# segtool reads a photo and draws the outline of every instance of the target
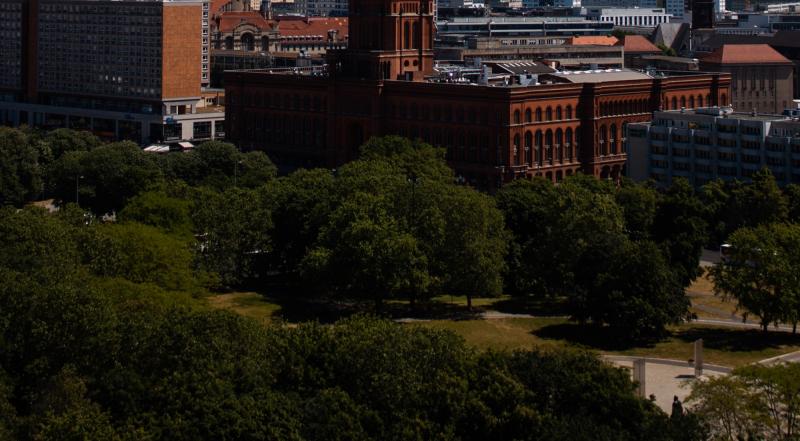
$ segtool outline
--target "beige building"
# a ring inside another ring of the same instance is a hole
[[[756,44],[734,45],[727,44],[718,48],[709,55],[700,60],[700,69],[704,71],[716,71],[730,73],[732,77],[731,88],[731,101],[735,111],[748,112],[754,110],[761,113],[779,113],[792,106],[793,92],[793,63],[767,44]]]

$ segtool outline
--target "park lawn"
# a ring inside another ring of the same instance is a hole
[[[273,316],[281,310],[281,306],[276,303],[271,302],[263,296],[254,292],[235,292],[216,295],[207,298],[209,305],[215,308],[230,310],[244,316],[252,318],[264,323],[268,323],[272,320]]]
[[[480,349],[529,349],[535,346],[553,346],[583,348],[607,354],[637,356],[683,360],[687,360],[693,356],[693,341],[703,337],[705,344],[704,358],[707,363],[733,367],[740,366],[790,352],[800,350],[800,338],[786,333],[770,332],[766,336],[756,330],[734,329],[689,324],[673,327],[670,336],[654,344],[631,347],[616,347],[614,343],[597,337],[599,333],[589,328],[583,328],[562,318],[510,318],[506,319],[416,322],[415,325],[451,330],[463,337],[468,344]]]

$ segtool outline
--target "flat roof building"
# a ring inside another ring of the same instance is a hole
[[[788,115],[762,115],[750,113],[734,113],[732,108],[714,107],[654,112],[653,122],[628,124],[628,176],[638,181],[651,179],[668,187],[676,177],[686,178],[697,188],[712,180],[746,180],[763,167],[769,168],[780,185],[800,182],[800,122],[797,118],[797,111],[787,111]]]

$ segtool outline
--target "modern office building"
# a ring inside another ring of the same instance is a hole
[[[208,2],[198,0],[140,1],[76,0],[67,1],[54,0],[0,0],[0,7],[23,12],[0,15],[0,29],[20,29],[15,36],[21,43],[21,48],[3,52],[2,68],[10,74],[0,81],[0,123],[14,125],[26,124],[46,128],[66,127],[90,130],[107,139],[130,139],[141,143],[209,138],[215,136],[215,127],[222,131],[223,110],[214,106],[208,106],[200,88],[209,81],[209,65],[207,16]]]
[[[446,39],[439,41],[434,50],[436,59],[451,62],[463,62],[470,63],[476,60],[503,60],[540,59],[554,62],[561,67],[571,69],[608,68],[623,68],[623,47],[615,44],[605,44],[606,36],[597,37],[542,37],[512,38],[468,37],[464,39]],[[591,40],[598,37],[599,41]],[[614,37],[610,37],[615,42]],[[575,44],[576,39],[579,43]]]
[[[547,68],[535,63],[505,63],[497,68],[506,72],[494,73],[493,67],[476,64],[471,70],[463,66],[435,65],[433,57],[433,2],[378,1],[350,0],[350,35],[348,49],[329,52],[327,69],[289,72],[242,71],[226,73],[226,126],[229,139],[245,150],[263,150],[281,167],[320,165],[334,167],[357,157],[361,145],[372,136],[394,134],[422,140],[446,148],[449,164],[470,184],[490,191],[510,179],[540,176],[556,181],[580,171],[613,180],[621,175],[626,159],[624,134],[627,123],[649,121],[652,111],[672,101],[702,98],[715,104],[727,104],[729,75],[714,73],[669,75],[616,69],[547,73]]]
[[[662,8],[628,8],[606,7],[598,8],[587,8],[585,14],[587,18],[605,23],[610,23],[617,27],[635,27],[656,28],[659,24],[669,22],[671,15]]]
[[[440,20],[436,25],[436,37],[441,38],[454,35],[463,36],[504,37],[567,37],[575,35],[608,35],[614,28],[614,23],[588,20],[584,17],[515,17],[455,17],[449,20]]]
[[[698,187],[714,179],[731,180],[746,180],[763,167],[769,167],[779,184],[800,183],[800,121],[791,115],[760,115],[749,113],[734,113],[731,108],[712,107],[655,112],[652,123],[628,124],[628,176],[637,181],[652,179],[662,185],[669,185],[677,177],[684,177]]]

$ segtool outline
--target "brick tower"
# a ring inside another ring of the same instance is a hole
[[[329,61],[332,75],[373,80],[392,79],[401,79],[417,81],[433,73],[433,0],[349,0],[349,38],[348,49],[330,52]]]

